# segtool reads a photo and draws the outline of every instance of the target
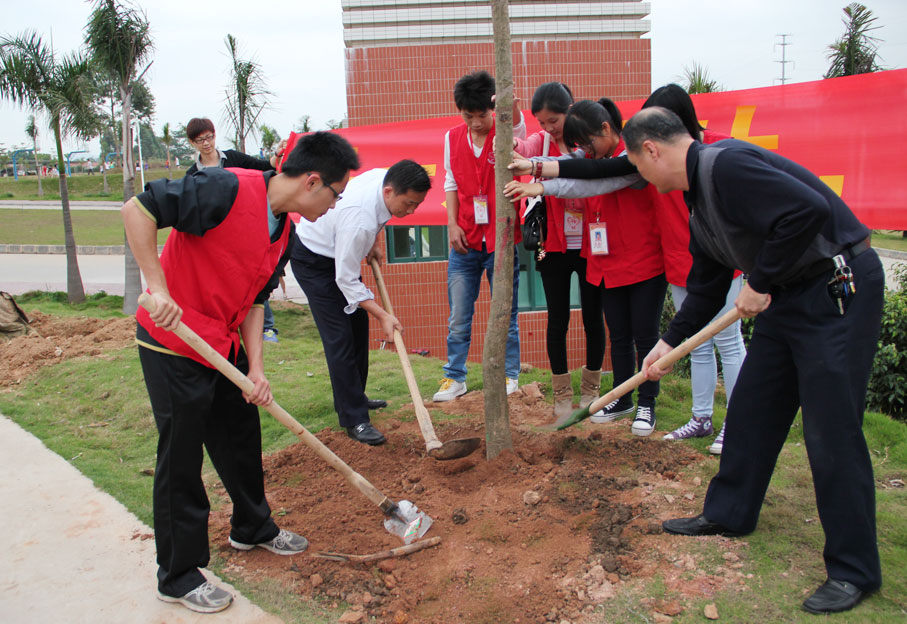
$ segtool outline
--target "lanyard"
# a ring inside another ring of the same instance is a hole
[[[479,163],[481,159],[485,154],[485,149],[488,144],[488,137],[487,135],[481,153],[477,158],[475,155],[475,149],[471,137],[470,129],[467,126],[467,141],[470,149],[470,153],[474,167],[479,186],[479,195],[485,195],[484,190],[484,179],[481,174],[481,170]]]

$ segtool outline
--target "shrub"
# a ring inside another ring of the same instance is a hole
[[[907,421],[907,265],[900,264],[895,267],[896,279],[899,285],[899,290],[886,290],[878,349],[873,365],[867,396],[867,407],[888,414],[898,420]]]

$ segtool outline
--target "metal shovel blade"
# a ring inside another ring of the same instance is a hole
[[[472,453],[479,447],[481,442],[480,438],[475,437],[473,438],[467,438],[451,440],[443,443],[442,446],[428,451],[428,455],[434,459],[443,461],[456,459],[468,456]]]
[[[406,500],[400,500],[391,511],[391,515],[384,522],[384,526],[390,533],[399,536],[407,545],[425,535],[433,523],[433,519],[425,513],[420,511],[414,504]]]

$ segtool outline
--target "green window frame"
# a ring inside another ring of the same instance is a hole
[[[448,249],[447,226],[414,225],[412,226],[386,226],[386,233],[388,253],[388,261],[394,263],[441,261],[448,259]]]

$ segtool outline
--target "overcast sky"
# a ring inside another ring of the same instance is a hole
[[[173,128],[195,116],[209,116],[224,138],[227,133],[223,112],[224,86],[228,80],[228,59],[224,39],[228,32],[238,39],[241,56],[254,58],[262,67],[272,93],[272,107],[261,119],[285,137],[304,113],[310,115],[314,129],[324,128],[328,120],[344,118],[346,105],[340,0],[300,0],[257,7],[246,0],[159,0],[141,3],[148,15],[155,43],[154,62],[147,75],[156,103],[155,129],[170,121]],[[821,79],[827,68],[826,47],[843,33],[842,10],[849,0],[761,0],[755,3],[720,0],[651,0],[652,86],[680,80],[684,66],[699,63],[728,90],[780,85],[782,51],[780,34],[787,34],[787,75],[789,83]],[[92,5],[79,0],[44,0],[17,3],[15,10],[5,10],[0,35],[13,35],[32,28],[52,40],[56,52],[66,53],[82,46],[83,28]],[[879,49],[885,68],[907,68],[907,0],[865,0],[883,27],[875,33],[883,42]],[[24,131],[27,114],[4,100],[0,104],[0,141],[6,148],[30,143]],[[44,127],[38,144],[42,151],[51,151],[53,138]],[[65,150],[87,147],[70,141]],[[97,154],[96,141],[86,146]]]

